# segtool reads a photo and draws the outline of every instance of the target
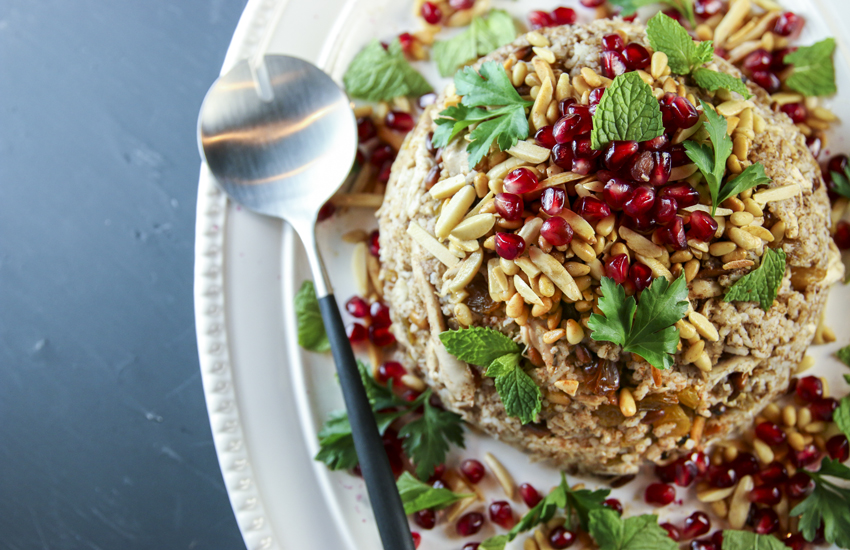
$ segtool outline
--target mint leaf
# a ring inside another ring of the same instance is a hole
[[[395,39],[386,50],[378,40],[374,40],[359,53],[350,64],[343,78],[346,90],[350,96],[371,101],[387,101],[399,96],[418,96],[430,92],[432,88],[425,78],[408,63],[404,56],[399,40]]]
[[[805,500],[793,508],[791,512],[791,516],[800,516],[799,527],[806,540],[813,541],[822,522],[824,527],[824,536],[828,543],[837,545],[842,548],[850,548],[850,490],[826,479],[826,477],[835,477],[845,480],[850,480],[850,469],[839,462],[825,457],[818,472],[811,472],[804,469],[798,470],[805,473],[815,481],[815,489]]]
[[[850,438],[850,397],[846,396],[840,400],[838,408],[833,412],[833,420],[844,435]]]
[[[846,346],[836,351],[836,357],[841,361],[847,366],[850,367],[850,346]]]
[[[718,198],[720,194],[720,186],[726,170],[726,161],[732,152],[733,146],[732,141],[727,132],[728,126],[725,118],[717,113],[708,103],[702,102],[704,114],[706,118],[704,125],[708,133],[714,148],[713,163],[709,151],[708,146],[690,141],[684,142],[687,155],[698,167],[705,177],[712,200],[712,216],[719,203]]]
[[[662,3],[678,11],[687,18],[693,29],[696,27],[696,23],[693,5],[693,0],[609,0],[609,4],[622,8],[618,15],[625,17],[631,15],[636,12],[638,8],[654,4]]]
[[[330,344],[324,326],[323,321],[316,296],[313,281],[304,281],[294,298],[294,302],[299,346],[314,352],[324,352],[330,350]]]
[[[846,167],[843,175],[835,171],[830,172],[833,184],[832,189],[833,191],[846,198],[850,198],[850,167]]]
[[[784,57],[784,62],[793,65],[791,74],[784,84],[806,96],[824,96],[836,93],[835,74],[833,55],[836,45],[834,38],[828,38],[811,46],[801,47]]]
[[[592,314],[588,326],[592,329],[591,338],[597,341],[609,341],[622,346],[623,351],[637,354],[657,368],[666,369],[671,368],[679,339],[678,330],[673,325],[685,315],[688,307],[688,289],[684,277],[680,277],[671,284],[663,277],[656,278],[648,288],[643,291],[637,304],[633,296],[626,297],[624,288],[606,277],[601,280],[603,293],[597,302],[604,315]]]
[[[773,180],[767,176],[761,163],[755,163],[744,169],[744,171],[732,180],[728,181],[721,189],[716,202],[720,204],[727,199],[754,187],[768,184]]]
[[[478,550],[504,550],[504,549],[509,541],[510,543],[510,539],[508,535],[497,535],[484,540],[478,547]]]
[[[590,513],[594,510],[603,509],[607,509],[603,504],[605,500],[610,494],[610,490],[606,489],[600,489],[593,491],[587,489],[573,490],[568,488],[566,493],[567,497],[567,501],[568,519],[571,519],[574,510],[578,518],[581,529],[587,532],[589,531],[589,525]]]
[[[591,134],[591,144],[594,149],[600,149],[612,141],[646,141],[662,135],[664,131],[660,106],[651,89],[635,71],[617,76],[603,95],[593,119],[593,128]]]
[[[658,525],[658,518],[654,515],[643,515],[624,519],[616,512],[606,508],[591,511],[589,515],[589,532],[598,545],[600,550],[678,550],[678,544],[671,539],[666,531]]]
[[[736,92],[742,95],[745,99],[749,99],[752,95],[742,80],[731,75],[704,68],[697,68],[692,75],[694,80],[699,87],[712,92],[722,88],[732,92]]]
[[[357,465],[359,461],[355,449],[349,421],[346,411],[332,411],[318,434],[320,449],[314,459],[324,463],[331,470],[345,470],[350,469]]]
[[[608,0],[610,5],[621,8],[617,15],[624,17],[630,16],[635,13],[637,9],[648,5],[656,4],[660,0]]]
[[[429,389],[410,405],[409,413],[422,405],[423,413],[420,417],[405,424],[399,431],[399,436],[403,438],[403,448],[415,465],[416,475],[421,479],[426,479],[431,476],[438,465],[443,464],[451,442],[463,449],[464,445],[463,422],[460,416],[452,412],[436,408],[430,404],[431,389]]]
[[[513,19],[504,10],[492,10],[487,17],[474,17],[468,30],[449,40],[435,42],[433,47],[434,57],[441,75],[445,77],[450,76],[455,70],[469,62],[489,53],[501,46],[511,42],[516,38],[516,29]]]
[[[409,515],[425,509],[440,509],[474,495],[468,494],[457,494],[446,488],[435,488],[414,478],[409,472],[405,472],[397,479],[397,487],[405,510],[405,514]]]
[[[780,540],[773,536],[769,535],[760,535],[749,531],[727,530],[723,530],[723,539],[722,550],[787,550],[787,548]]]
[[[758,301],[761,308],[766,311],[772,306],[785,273],[786,263],[786,253],[780,249],[765,248],[760,264],[758,268],[740,278],[726,293],[723,301]]]
[[[551,490],[549,494],[521,518],[517,524],[512,528],[508,534],[509,540],[513,540],[521,533],[529,530],[539,524],[547,522],[553,518],[558,509],[564,508],[567,504],[567,492],[570,490],[563,472],[561,475],[561,483]]]
[[[542,408],[542,392],[535,382],[520,366],[521,355],[517,353],[512,353],[494,360],[487,370],[486,375],[495,379],[495,387],[500,396],[507,414],[519,418],[523,424],[533,422]]]
[[[678,74],[687,75],[695,68],[713,59],[713,48],[710,42],[703,42],[698,46],[682,25],[670,17],[662,13],[658,13],[647,23],[647,36],[653,50],[664,52],[667,56],[671,72]]]
[[[474,327],[455,331],[444,331],[438,336],[449,353],[461,360],[479,366],[486,367],[501,356],[508,354],[519,354],[523,348],[505,335],[496,330],[484,327]]]

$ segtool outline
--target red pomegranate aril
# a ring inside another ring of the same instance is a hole
[[[667,131],[672,133],[677,129],[688,129],[695,125],[699,119],[699,114],[695,107],[688,99],[671,92],[667,92],[660,101],[663,123]]]
[[[581,175],[587,175],[596,170],[599,164],[593,159],[583,158],[574,158],[572,162],[572,169],[571,171]]]
[[[380,240],[379,242],[380,235],[379,230],[376,229],[371,232],[369,236],[369,251],[372,256],[379,257],[380,253]]]
[[[551,159],[557,166],[569,171],[572,167],[573,156],[571,146],[569,143],[558,143],[552,148]]]
[[[779,16],[774,25],[773,32],[780,36],[787,37],[795,35],[801,31],[805,22],[802,17],[792,12],[785,12]]]
[[[494,199],[494,205],[497,212],[503,219],[510,221],[519,220],[522,216],[524,209],[524,202],[522,196],[512,193],[498,193]]]
[[[351,344],[361,343],[367,340],[369,335],[368,330],[365,326],[359,323],[352,323],[346,327],[346,334]]]
[[[593,159],[601,155],[602,151],[593,149],[591,143],[590,137],[584,137],[578,136],[572,143],[573,153],[576,158],[589,159]]]
[[[363,318],[369,315],[370,307],[367,301],[358,296],[353,296],[345,304],[346,311],[351,315],[357,318]]]
[[[389,328],[379,327],[373,325],[369,327],[369,338],[372,343],[379,347],[386,347],[396,343],[396,339]]]
[[[491,503],[488,509],[490,520],[494,523],[506,529],[511,529],[515,523],[515,519],[510,504],[506,501],[497,501],[492,503]]]
[[[672,169],[672,158],[669,152],[653,152],[652,155],[654,166],[649,177],[649,183],[657,187],[667,184],[670,178]]]
[[[660,151],[666,148],[670,140],[667,134],[662,134],[662,135],[647,141],[641,143],[641,148],[645,150],[656,151]]]
[[[547,215],[554,216],[560,214],[567,205],[567,199],[565,190],[560,188],[550,187],[545,189],[541,197],[541,208]]]
[[[380,301],[373,302],[369,309],[369,313],[372,319],[372,326],[384,328],[389,327],[391,324],[390,310],[388,306]]]
[[[799,471],[792,476],[785,486],[789,497],[796,499],[801,499],[810,493],[814,487],[814,481],[806,473]]]
[[[620,515],[624,514],[623,513],[623,505],[618,499],[614,498],[610,498],[603,501],[603,506],[604,506],[616,512]]]
[[[721,530],[716,530],[712,535],[710,540],[719,548],[722,548],[723,540],[723,531]]]
[[[540,146],[548,149],[552,149],[557,143],[554,138],[552,125],[546,125],[538,130],[535,135],[535,139]]]
[[[645,502],[657,506],[664,506],[670,504],[675,499],[676,493],[675,488],[670,485],[662,483],[654,483],[649,485],[646,489],[644,497]]]
[[[470,542],[472,543],[468,543],[463,546],[462,550],[478,550],[480,543],[474,542]]]
[[[591,115],[595,115],[598,105],[603,97],[605,92],[605,88],[596,88],[591,91],[589,98],[589,111]]]
[[[549,27],[555,25],[549,13],[544,11],[536,10],[529,13],[528,18],[532,30],[539,29],[545,27]]]
[[[806,144],[816,161],[819,157],[823,146],[823,142],[820,137],[814,134],[806,137]]]
[[[421,543],[421,536],[419,533],[415,532],[411,532],[412,539],[414,544],[414,548],[418,549]]]
[[[476,484],[482,480],[485,474],[485,470],[483,465],[480,461],[473,459],[468,459],[461,462],[460,471],[469,482]]]
[[[752,453],[745,452],[741,452],[731,464],[731,465],[735,470],[739,479],[747,475],[754,475],[758,473],[760,469],[758,460],[756,458]]]
[[[804,123],[807,117],[807,109],[802,103],[798,102],[796,103],[790,103],[782,105],[780,109],[781,111],[789,116],[794,123]]]
[[[515,234],[502,232],[497,232],[495,238],[495,248],[498,255],[507,260],[512,260],[522,255],[525,250],[526,246],[524,239],[520,236]]]
[[[473,535],[479,532],[484,523],[484,518],[482,514],[477,512],[471,512],[462,516],[457,522],[456,527],[458,534],[465,537]]]
[[[696,211],[691,214],[689,223],[690,229],[687,234],[689,238],[692,238],[700,241],[707,242],[715,235],[719,224],[707,213],[700,211]]]
[[[682,144],[675,144],[670,147],[668,151],[671,155],[672,159],[673,167],[677,167],[682,166],[688,164],[692,162],[688,156],[686,150]]]
[[[592,196],[589,196],[578,199],[574,206],[575,211],[584,219],[593,223],[597,222],[611,215],[611,209],[606,203]]]
[[[336,206],[331,201],[327,201],[320,209],[317,216],[317,222],[322,222],[330,218],[336,211]],[[359,161],[354,162],[362,162],[362,157]],[[361,154],[358,150],[357,155]]]
[[[738,476],[734,468],[726,464],[725,464],[711,466],[708,471],[708,481],[711,486],[715,488],[728,488],[734,486],[738,480]]]
[[[841,154],[833,157],[829,160],[827,164],[828,172],[834,171],[843,174],[845,170],[850,164],[850,159],[845,155]]]
[[[796,533],[798,534],[789,535],[782,541],[785,546],[790,548],[793,550],[806,550],[807,546],[807,542],[802,534]]]
[[[380,166],[387,162],[395,159],[395,150],[389,145],[385,144],[377,147],[372,153],[369,160],[375,166]]]
[[[744,67],[751,72],[770,70],[773,59],[772,54],[763,48],[762,49],[758,49],[751,53],[744,59],[743,64]]]
[[[540,231],[540,235],[553,246],[561,246],[571,243],[573,236],[573,230],[569,223],[563,218],[556,216],[543,221]]]
[[[525,167],[521,167],[510,172],[504,179],[504,192],[517,194],[528,193],[536,190],[540,182],[534,172]]]
[[[669,197],[675,199],[676,203],[679,208],[687,208],[695,205],[699,203],[700,197],[698,191],[688,184],[684,182],[677,182],[663,187],[658,194],[659,197]]]
[[[697,476],[697,468],[696,464],[692,462],[685,457],[684,457],[674,462],[672,471],[673,477],[672,482],[681,487],[687,487],[691,485]]]
[[[674,8],[670,8],[661,12],[673,19],[683,26],[689,24],[685,20],[683,14]]]
[[[670,523],[663,523],[659,526],[666,531],[668,535],[668,537],[677,542],[681,540],[681,533],[679,529],[674,525]]]
[[[796,467],[801,468],[811,465],[819,460],[821,456],[820,452],[814,444],[805,445],[802,450],[796,451],[792,450],[790,457],[791,461]]]
[[[600,62],[603,76],[607,78],[614,79],[615,77],[625,73],[628,69],[625,59],[621,53],[614,51],[603,51],[601,55],[601,60]]]
[[[398,36],[399,42],[403,52],[406,54],[410,54],[414,43],[415,39],[410,33],[406,32],[402,33]]]
[[[841,462],[846,462],[850,456],[850,445],[846,436],[842,434],[838,434],[829,439],[826,444],[826,450],[831,459]]]
[[[678,206],[676,200],[668,196],[666,197],[658,197],[651,212],[653,219],[657,225],[666,225],[676,217]]]
[[[631,265],[629,272],[629,280],[634,286],[636,291],[641,291],[648,287],[651,283],[652,275],[650,268],[642,264],[636,262]]]
[[[577,535],[573,532],[568,530],[562,526],[558,526],[551,530],[549,534],[548,539],[550,546],[556,550],[560,550],[568,548],[574,544],[577,539]]]
[[[850,223],[843,220],[838,222],[834,236],[835,243],[840,250],[846,250],[850,249]]]
[[[750,493],[749,497],[751,502],[771,506],[778,504],[782,496],[780,489],[774,485],[761,485],[754,488]]]
[[[538,504],[543,498],[534,486],[528,483],[524,483],[519,486],[520,495],[525,503],[530,508],[532,508]]]
[[[721,550],[715,543],[710,540],[701,539],[691,541],[688,547],[689,550]]]
[[[426,22],[432,25],[436,25],[440,23],[442,18],[442,12],[436,4],[432,2],[425,2],[421,8],[421,15]]]
[[[569,109],[571,106],[577,104],[577,100],[573,98],[567,98],[559,101],[559,116],[562,117],[568,114],[573,114]]]
[[[382,165],[376,178],[379,182],[385,183],[389,180],[390,174],[391,176],[392,161],[386,161]]]
[[[612,210],[621,210],[626,202],[630,199],[634,191],[634,187],[629,183],[624,180],[617,178],[613,178],[605,184],[603,191],[603,198]]]
[[[362,117],[357,120],[358,136],[360,143],[363,143],[373,138],[377,135],[377,130],[374,123],[370,117]]]
[[[771,94],[778,92],[781,87],[781,82],[777,75],[768,71],[757,71],[752,74],[752,80]]]
[[[812,418],[815,420],[831,422],[833,418],[833,414],[838,406],[838,401],[832,398],[822,398],[810,404],[808,407],[812,414]]]
[[[600,6],[605,3],[606,0],[580,0],[580,1],[583,6],[591,8]]]
[[[629,257],[625,254],[619,254],[608,259],[605,263],[605,270],[606,276],[612,279],[618,284],[622,284],[627,281],[629,270]]]
[[[684,227],[684,219],[680,216],[677,215],[669,224],[662,229],[661,233],[662,241],[677,250],[683,250],[687,248],[687,239]]]
[[[458,10],[463,10],[472,8],[474,6],[475,0],[449,0],[449,4],[453,9]]]
[[[645,47],[637,43],[631,43],[627,45],[622,54],[626,64],[630,70],[640,70],[649,66],[651,60],[651,56]]]
[[[404,385],[401,381],[402,377],[407,374],[406,369],[400,363],[393,361],[389,361],[380,365],[378,369],[376,379],[382,384],[387,384],[391,378],[395,387],[403,387]]]
[[[604,162],[607,168],[612,171],[618,171],[632,156],[638,152],[639,146],[636,141],[614,141],[609,144],[605,150],[604,157]]]
[[[550,12],[550,18],[555,25],[571,25],[575,23],[577,18],[577,15],[574,9],[566,7],[559,7]]]
[[[622,52],[625,47],[625,43],[623,39],[620,35],[616,33],[612,33],[604,36],[602,40],[602,45],[605,51],[611,51]]]
[[[785,442],[787,438],[786,433],[775,423],[768,421],[764,421],[756,426],[755,431],[756,436],[770,446],[778,446]]]
[[[753,530],[759,535],[769,535],[779,530],[779,518],[776,512],[770,508],[762,508],[755,511],[753,518]]]
[[[694,4],[694,14],[701,18],[709,18],[724,10],[724,3],[720,0],[696,0]]]
[[[385,122],[386,126],[394,130],[402,132],[408,132],[413,129],[414,125],[413,117],[408,113],[401,111],[391,111],[386,114]]]
[[[685,539],[691,539],[705,534],[709,532],[711,527],[711,522],[707,514],[701,511],[696,511],[685,519],[682,535]]]
[[[814,376],[807,376],[798,380],[795,391],[798,398],[805,403],[811,403],[823,398],[823,384],[821,380]]]
[[[782,463],[775,461],[768,465],[760,472],[759,476],[763,482],[774,484],[785,483],[788,479],[788,473],[786,468]]]
[[[436,515],[434,511],[430,509],[426,509],[413,513],[413,519],[416,524],[422,528],[428,530],[433,529],[436,523]]]
[[[700,476],[705,475],[710,465],[710,460],[709,456],[705,453],[701,451],[696,451],[687,455],[688,461],[695,465],[697,471],[697,475]]]
[[[624,205],[624,210],[629,217],[636,218],[650,211],[654,205],[656,197],[655,190],[651,187],[643,184],[635,189],[631,197]]]

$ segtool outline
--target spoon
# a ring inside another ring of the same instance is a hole
[[[395,482],[318,247],[315,235],[315,224],[319,211],[345,180],[355,157],[358,140],[356,122],[347,97],[328,75],[306,61],[284,55],[265,55],[258,62],[242,61],[215,82],[204,99],[199,116],[198,136],[201,153],[215,178],[231,199],[258,213],[285,220],[295,229],[305,247],[325,328],[330,342],[351,426],[355,446],[380,535],[385,550],[414,550],[412,537]]]

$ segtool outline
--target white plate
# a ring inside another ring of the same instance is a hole
[[[330,410],[343,407],[330,358],[302,352],[296,344],[291,298],[307,274],[301,248],[291,231],[279,223],[248,212],[227,202],[206,169],[202,166],[197,207],[195,290],[197,333],[203,380],[215,445],[233,509],[248,549],[330,548],[371,549],[380,547],[362,481],[345,473],[332,473],[311,459],[317,449],[316,433]],[[416,28],[408,0],[250,0],[237,28],[223,67],[223,73],[239,60],[262,51],[286,53],[316,62],[338,81],[355,53],[372,38],[389,39],[401,32]],[[319,226],[320,243],[341,304],[355,292],[349,271],[351,246],[340,242],[339,234],[354,227],[375,228],[375,217],[363,212],[351,212]],[[486,450],[496,453],[518,480],[545,490],[558,481],[555,468],[530,464],[525,455],[495,440],[468,432],[466,456],[480,457]],[[850,6],[839,0],[798,0],[785,3],[808,18],[802,45],[830,36],[845,37]],[[850,288],[834,288],[827,310],[828,319],[838,336],[838,344],[811,348],[818,361],[817,372],[829,377],[832,388],[841,393],[843,368],[830,354],[850,339],[842,308],[850,302]],[[831,104],[842,119],[850,120],[850,79],[847,44],[841,40],[837,63],[839,89],[844,93]],[[521,20],[529,10],[578,5],[578,1],[493,0]],[[442,525],[431,531],[422,531],[422,550],[461,547],[463,542]],[[640,498],[648,477],[615,492],[631,515],[650,511]],[[651,511],[678,521],[693,507],[675,504]],[[496,499],[500,493],[489,475],[481,487]],[[844,137],[835,136],[829,151],[848,151]],[[480,540],[495,533],[490,522],[473,540]],[[425,66],[426,75],[439,88],[435,70]],[[515,501],[514,511],[523,514],[525,505]],[[587,18],[589,10],[576,6],[579,13]]]

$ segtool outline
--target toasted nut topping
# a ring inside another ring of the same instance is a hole
[[[596,244],[595,230],[589,223],[580,216],[571,210],[565,209],[559,215],[567,221],[572,228],[575,234],[588,244]],[[557,178],[560,174],[553,177]]]
[[[555,387],[567,394],[571,396],[575,395],[579,385],[578,380],[562,379],[554,382]]]
[[[495,456],[488,452],[484,456],[484,461],[490,468],[493,472],[508,498],[513,499],[515,491],[515,486],[513,478],[507,470]]]
[[[736,260],[725,263],[722,265],[722,269],[727,270],[731,270],[747,268],[754,266],[754,262],[751,260],[743,259],[741,260]]]
[[[462,221],[451,231],[451,235],[463,240],[470,240],[477,239],[484,236],[491,230],[495,223],[496,219],[493,214],[478,214]]]
[[[755,202],[764,205],[770,202],[785,200],[801,194],[802,190],[799,185],[793,184],[783,186],[769,189],[757,192],[752,197]]]
[[[698,360],[700,356],[703,352],[705,347],[705,342],[702,340],[697,340],[697,342],[689,346],[688,350],[682,354],[681,361],[685,364],[693,363]]]
[[[723,256],[732,252],[737,249],[737,245],[732,242],[724,241],[722,242],[718,242],[712,243],[709,247],[709,253],[713,256]]]
[[[702,314],[695,311],[693,311],[688,316],[689,320],[695,327],[698,333],[704,338],[713,342],[719,340],[719,333],[712,323]]]
[[[730,526],[734,529],[741,529],[745,526],[750,507],[749,494],[752,490],[754,486],[753,478],[748,475],[741,478],[733,493],[729,508],[729,514],[728,519]],[[741,0],[737,3],[743,3]]]
[[[710,503],[724,500],[734,492],[735,487],[730,487],[721,489],[713,488],[697,492],[697,499],[701,502],[706,503]]]
[[[483,262],[483,254],[480,250],[470,254],[460,265],[456,274],[449,286],[449,290],[453,292],[457,292],[465,288],[473,279],[480,269]]]
[[[664,251],[664,249],[638,233],[624,226],[620,226],[618,230],[619,235],[627,242],[628,246],[638,254],[651,258],[660,258]]]
[[[568,319],[566,325],[566,333],[567,339],[570,345],[576,345],[582,342],[585,336],[584,330],[580,324],[576,321],[572,319]]]
[[[438,182],[429,191],[431,197],[439,200],[453,196],[457,192],[466,185],[466,178],[462,173]]]
[[[763,245],[763,241],[750,233],[739,228],[732,226],[727,229],[727,236],[735,243],[743,249],[748,250],[754,250],[759,248]]]
[[[449,201],[443,208],[435,225],[435,234],[438,239],[442,240],[447,238],[451,230],[455,228],[463,218],[476,198],[474,186],[468,185],[459,190]]]
[[[582,299],[581,293],[578,288],[573,278],[567,271],[564,266],[549,254],[547,254],[535,246],[529,247],[529,256],[536,266],[541,269],[560,290],[572,301],[578,301]]]
[[[758,438],[754,438],[752,442],[755,453],[761,463],[765,465],[774,461],[774,453],[770,446]]]

